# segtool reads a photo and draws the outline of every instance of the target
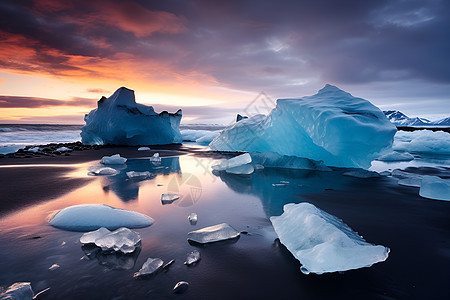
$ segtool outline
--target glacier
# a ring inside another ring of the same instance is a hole
[[[116,208],[103,204],[86,204],[84,205],[76,205],[64,208],[52,216],[49,222],[53,226],[61,229],[73,231],[86,231],[95,230],[104,227],[110,230],[114,230],[121,227],[136,228],[141,228],[149,226],[153,224],[153,219],[148,216],[137,212]]]
[[[259,114],[247,119],[243,119],[222,131],[209,145],[212,150],[219,151],[275,152],[279,154],[302,157],[324,162],[327,166],[369,168],[372,160],[378,157],[391,147],[396,128],[386,117],[383,112],[366,100],[354,97],[350,94],[334,86],[328,84],[316,94],[296,99],[279,99],[276,106],[268,116]]]
[[[182,116],[182,111],[180,110],[173,114],[166,111],[160,113],[156,113],[152,106],[147,106],[142,104],[136,103],[135,98],[134,91],[124,87],[121,87],[112,94],[109,98],[103,97],[98,101],[98,107],[87,114],[84,118],[86,125],[81,128],[81,135],[82,143],[92,145],[98,144],[129,145],[160,145],[176,143],[182,143],[182,138],[179,130],[179,126]]]
[[[385,261],[389,253],[389,248],[379,245],[369,244],[360,236],[341,220],[336,217],[321,210],[312,204],[304,202],[297,204],[292,203],[284,205],[284,213],[280,216],[271,216],[270,220],[281,242],[301,263],[301,271],[305,274],[313,273],[320,274],[331,272],[336,272],[367,267],[379,262]]]

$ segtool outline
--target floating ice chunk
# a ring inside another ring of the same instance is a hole
[[[99,237],[95,240],[95,245],[99,247],[104,251],[113,251],[125,253],[130,253],[134,252],[139,245],[141,241],[140,235],[136,232],[129,229],[125,227],[122,227],[112,232],[108,233],[103,236]]]
[[[91,167],[88,174],[91,175],[115,175],[119,173],[119,171],[109,167]]]
[[[186,261],[184,263],[185,265],[189,265],[193,264],[197,262],[201,259],[200,252],[196,250],[195,250],[191,252],[187,255]]]
[[[49,221],[52,226],[62,229],[76,231],[88,231],[95,230],[101,227],[105,227],[111,230],[114,230],[121,227],[136,228],[141,228],[149,226],[153,224],[153,219],[147,216],[137,212],[115,208],[104,204],[88,204],[84,205],[76,205],[65,208],[56,213]]]
[[[262,165],[263,167],[276,168],[299,169],[311,170],[326,171],[331,171],[331,169],[324,165],[323,161],[315,161],[311,159],[293,156],[281,155],[277,153],[271,152],[265,152],[261,153],[257,152],[250,153],[252,159],[252,163],[256,165]]]
[[[80,239],[80,242],[84,244],[95,243],[96,239],[97,239],[106,235],[107,234],[111,233],[111,231],[103,227],[100,228],[94,231],[87,232],[82,235]]]
[[[154,164],[160,164],[161,162],[161,156],[160,158],[159,153],[154,153],[154,155],[149,159],[151,163],[152,162]]]
[[[131,179],[144,179],[149,178],[151,177],[151,173],[148,171],[140,172],[132,171],[128,171],[130,172],[126,172],[127,177]]]
[[[188,240],[203,244],[206,243],[210,243],[219,241],[223,240],[232,239],[237,237],[241,234],[225,222],[217,225],[204,228],[194,231],[188,232]]]
[[[148,258],[139,271],[134,274],[135,278],[139,277],[146,276],[156,273],[163,266],[164,262],[159,258]]]
[[[98,107],[85,116],[86,125],[81,128],[81,136],[83,144],[100,144],[127,145],[162,145],[182,142],[179,126],[182,116],[181,109],[173,114],[164,111],[158,114],[154,111],[153,107],[135,103],[135,98],[134,91],[121,86],[113,95],[108,98],[103,97],[98,102]]]
[[[227,160],[221,162],[220,164],[212,166],[212,169],[218,171],[224,171],[224,170],[232,168],[251,163],[252,159],[249,153],[245,153],[245,154],[240,155]]]
[[[35,152],[35,153],[39,151],[40,151],[40,147],[31,147],[33,148],[29,148],[28,151],[31,152]]]
[[[400,152],[394,151],[389,153],[388,153],[379,157],[378,160],[383,161],[409,161],[414,160],[414,156],[407,152],[402,153]]]
[[[430,130],[419,130],[410,132],[400,131],[395,135],[393,150],[403,151],[407,151],[413,153],[422,153],[433,154],[450,155],[450,134],[446,132],[442,131],[438,131],[434,132]]]
[[[423,175],[403,171],[396,169],[392,172],[392,177],[398,179],[398,183],[399,185],[415,187],[420,187]]]
[[[339,219],[321,210],[309,203],[291,204],[284,205],[284,213],[280,216],[275,216],[270,218],[276,232],[280,240],[294,256],[302,263],[301,271],[306,274],[313,273],[320,274],[330,272],[335,272],[361,268],[370,266],[377,262],[381,262],[387,259],[389,252],[389,248],[370,244]]]
[[[161,197],[161,201],[163,205],[167,204],[171,204],[172,203],[180,198],[179,195],[175,194],[162,194]]]
[[[73,150],[67,147],[60,147],[55,150],[57,151],[62,152],[66,152],[71,151]]]
[[[53,271],[60,268],[60,265],[56,264],[54,264],[48,268],[50,269],[48,270]]]
[[[435,176],[431,176],[425,175],[422,179],[420,186],[419,195],[425,198],[440,200],[450,201],[450,179],[443,179],[439,177]]]
[[[189,283],[185,281],[180,281],[175,285],[173,289],[173,293],[180,294],[184,293],[188,288],[189,287]]]
[[[109,156],[105,156],[101,159],[100,163],[105,164],[125,164],[127,160],[126,158],[120,156],[120,154],[114,154],[116,155]]]
[[[181,134],[184,142],[185,141],[195,142],[198,144],[203,145],[207,145],[215,138],[220,134],[220,131],[200,130],[194,130],[189,129],[185,130],[181,130]]]
[[[4,292],[0,294],[0,299],[5,300],[32,300],[35,295],[31,287],[31,283],[29,282],[17,282],[8,287]]]
[[[162,267],[163,272],[164,271],[167,271],[171,265],[175,262],[175,259],[173,259],[171,260]]]
[[[381,176],[376,172],[374,171],[369,171],[364,169],[353,169],[342,174],[345,176],[347,176],[359,178],[377,178]]]
[[[249,175],[253,173],[254,171],[254,167],[250,164],[244,164],[246,165],[242,165],[230,168],[227,168],[225,171],[230,174],[245,175]]]
[[[393,174],[389,171],[383,171],[378,174],[381,176],[390,176]]]
[[[277,99],[277,105],[268,116],[258,115],[242,120],[223,130],[220,135],[210,143],[210,149],[219,151],[275,152],[284,155],[303,157],[315,160],[322,160],[327,166],[369,168],[372,160],[378,157],[380,152],[385,149],[391,147],[396,128],[386,117],[383,112],[366,100],[354,97],[334,86],[327,85],[315,95],[294,99]]]
[[[191,225],[196,225],[198,220],[198,217],[196,213],[191,213],[188,217],[188,219]]]
[[[149,151],[152,150],[148,147],[140,147],[139,146],[138,151]]]

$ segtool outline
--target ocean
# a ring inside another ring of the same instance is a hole
[[[40,145],[52,143],[64,143],[81,141],[80,133],[82,125],[65,125],[43,124],[0,124],[0,154],[12,153],[28,145]],[[181,130],[196,130],[213,131],[223,129],[225,126],[217,124],[183,124],[179,126]]]

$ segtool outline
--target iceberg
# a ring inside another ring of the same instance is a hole
[[[406,152],[403,153],[395,151],[392,151],[392,152],[385,154],[379,157],[378,158],[377,160],[389,162],[390,161],[409,161],[414,160],[414,155],[413,157],[410,153]]]
[[[119,173],[119,171],[109,167],[90,167],[89,170],[88,175],[115,175]]]
[[[421,130],[411,131],[413,132],[400,131],[396,133],[394,142],[393,149],[399,151],[405,151],[413,153],[438,154],[439,155],[450,155],[450,134],[446,132],[442,131]]]
[[[86,123],[81,130],[81,138],[83,144],[96,145],[110,144],[117,145],[157,145],[177,143],[181,143],[182,139],[179,129],[179,125],[182,117],[182,111],[180,110],[173,114],[164,111],[159,114],[155,112],[152,106],[148,106],[136,103],[134,92],[135,91],[122,87],[117,90],[109,98],[103,97],[98,101],[98,107],[87,114],[84,119]]]
[[[184,142],[185,141],[194,142],[200,145],[207,145],[215,138],[220,134],[220,131],[203,130],[199,130],[187,129],[185,130],[181,130],[181,134]]]
[[[195,250],[191,252],[187,255],[186,261],[183,263],[186,265],[191,265],[197,262],[201,259],[200,252],[197,250]]]
[[[34,297],[35,295],[31,287],[31,283],[29,282],[17,282],[8,287],[5,291],[0,294],[0,299],[5,300],[30,300],[35,299]]]
[[[152,150],[148,147],[140,147],[139,146],[138,151],[149,151]]]
[[[374,264],[386,260],[390,250],[386,247],[378,245],[369,244],[365,240],[339,219],[321,210],[309,203],[304,202],[297,204],[292,203],[284,205],[284,213],[280,216],[272,216],[270,219],[275,230],[280,240],[301,264],[301,271],[305,274],[314,273],[319,274],[343,271],[365,267],[369,267]]]
[[[121,165],[126,163],[127,159],[123,157],[120,156],[120,154],[116,154],[111,156],[103,156],[100,162],[102,164],[117,165]]]
[[[67,147],[60,147],[58,148],[54,151],[63,152],[69,152],[73,150]]]
[[[277,153],[271,152],[257,153],[259,152],[251,152],[252,163],[254,164],[255,169],[259,166],[273,168],[298,169],[309,170],[328,171],[332,170],[324,164],[323,161],[316,161],[309,159],[295,156],[281,155]]]
[[[252,162],[252,159],[249,153],[245,153],[234,157],[224,161],[217,165],[212,165],[212,169],[216,171],[224,171],[227,169],[229,169],[243,165],[248,164]]]
[[[443,179],[437,176],[432,176],[426,175],[422,177],[420,185],[419,195],[422,197],[431,199],[438,200],[450,201],[450,179]]]
[[[383,112],[366,100],[354,97],[334,86],[327,85],[315,95],[296,99],[277,99],[277,105],[268,116],[262,115],[256,115],[247,119],[243,119],[222,131],[223,132],[208,145],[212,150],[221,151],[275,152],[281,155],[298,156],[324,162],[327,166],[369,168],[372,160],[378,157],[386,149],[391,147],[396,128],[386,117]]]
[[[150,217],[137,212],[116,208],[103,204],[88,204],[84,205],[76,205],[65,208],[59,211],[51,217],[49,224],[60,229],[75,231],[89,231],[98,229],[104,227],[113,230],[123,227],[134,228],[142,228],[152,225],[154,221]]]
[[[134,274],[135,279],[136,278],[144,276],[148,276],[153,274],[160,270],[164,263],[160,258],[148,258],[139,271]]]
[[[95,245],[99,247],[104,251],[110,251],[121,252],[125,254],[134,252],[140,245],[141,239],[140,235],[136,232],[129,229],[125,227],[123,227],[111,232],[106,234],[95,239]]]
[[[241,234],[237,231],[228,224],[227,223],[223,223],[217,225],[204,228],[194,231],[188,232],[188,241],[196,242],[202,244],[215,242],[225,240],[236,238]]]

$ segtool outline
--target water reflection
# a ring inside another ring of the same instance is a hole
[[[254,195],[261,199],[265,213],[268,217],[276,215],[280,215],[283,211],[283,206],[288,203],[299,203],[303,201],[301,194],[318,193],[339,189],[343,190],[350,186],[356,180],[342,175],[346,170],[342,169],[335,170],[331,172],[327,172],[304,170],[298,170],[274,168],[266,168],[262,170],[258,170],[250,176],[235,175],[224,172],[220,172],[216,173],[225,184],[235,192]]]
[[[181,171],[179,161],[179,157],[169,157],[165,158],[162,158],[161,163],[155,164],[146,159],[129,159],[125,165],[117,166],[110,166],[120,172],[119,174],[112,176],[103,176],[101,181],[103,189],[107,194],[110,191],[117,195],[122,201],[126,202],[137,199],[139,194],[140,183],[144,180],[149,180],[153,179],[159,175],[168,175],[172,173],[180,173]],[[143,178],[128,178],[126,173],[131,171],[140,172],[150,171],[150,176]]]
[[[92,244],[88,244],[81,247],[81,248],[89,260],[97,260],[100,265],[104,266],[109,269],[114,270],[129,270],[134,268],[137,259],[141,251],[141,247],[137,247],[135,251],[129,254],[125,254],[118,252],[104,252],[98,247]]]

